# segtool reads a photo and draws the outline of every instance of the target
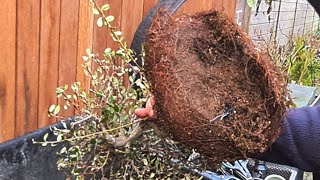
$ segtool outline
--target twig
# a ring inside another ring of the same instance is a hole
[[[122,39],[118,37],[118,36],[115,32],[115,27],[112,27],[110,23],[106,19],[106,17],[103,12],[101,8],[100,8],[95,0],[92,0],[92,1],[94,5],[97,9],[100,15],[101,16],[102,16],[104,23],[110,28],[111,32],[111,33],[114,38],[119,44],[122,49],[126,52],[126,54],[132,62],[134,62],[136,66],[140,69],[142,69],[142,67],[140,67],[140,66],[136,61],[136,60],[132,55],[132,53],[128,50],[127,46],[123,43],[122,44]]]
[[[136,140],[143,132],[144,131],[151,128],[151,126],[147,121],[151,120],[150,119],[144,118],[145,119],[140,119],[128,124],[123,125],[112,129],[109,129],[82,136],[79,136],[58,141],[35,142],[33,143],[37,144],[56,144],[61,142],[72,141],[80,139],[89,138],[93,136],[104,134],[106,134],[106,139],[109,144],[116,148],[123,147],[127,145],[129,143]],[[108,133],[114,131],[137,124],[138,123],[139,123],[130,134],[128,137],[124,136],[114,137],[111,135],[105,133]]]
[[[76,125],[80,124],[94,117],[91,115],[89,116],[88,116],[84,118],[79,121],[77,121],[70,124],[74,126],[75,125]]]

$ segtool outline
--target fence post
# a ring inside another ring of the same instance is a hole
[[[295,27],[296,20],[297,10],[299,0],[296,0],[296,2],[294,14],[293,25],[292,30],[289,41],[291,41],[293,38]]]
[[[309,5],[307,2],[306,12],[305,17],[303,30],[302,35],[306,34],[305,33],[305,29],[307,17],[308,11],[308,5]]]
[[[243,9],[243,16],[241,22],[242,20],[242,25],[241,25],[243,29],[246,33],[249,33],[250,20],[251,14],[252,9],[249,7],[246,1],[246,0],[245,1],[245,3]]]
[[[316,11],[314,9],[314,12],[312,20],[312,33],[314,30],[314,22]]]
[[[277,33],[279,26],[280,12],[281,8],[282,0],[279,0],[278,14],[277,17],[276,27],[274,37],[274,41],[276,41],[277,35]]]

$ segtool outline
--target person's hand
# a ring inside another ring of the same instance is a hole
[[[155,104],[154,98],[153,96],[149,98],[146,104],[146,107],[144,108],[139,108],[135,110],[135,113],[137,117],[141,118],[145,118],[150,117],[150,118],[154,116],[154,112],[153,108]]]

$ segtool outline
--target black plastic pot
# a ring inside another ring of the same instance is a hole
[[[48,127],[37,130],[22,137],[14,139],[10,141],[0,144],[0,179],[3,180],[60,180],[67,179],[62,172],[57,170],[56,164],[57,160],[56,158],[56,154],[63,146],[67,146],[67,143],[62,143],[55,147],[47,146],[42,146],[37,144],[33,144],[33,139],[36,141],[43,141],[43,138],[46,133],[49,133],[49,139],[54,138],[49,125]],[[57,123],[53,125],[61,129],[62,123]],[[73,120],[71,119],[66,121]]]

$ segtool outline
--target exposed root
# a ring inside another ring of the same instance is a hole
[[[240,29],[237,25],[232,22],[223,14],[213,10],[209,12],[200,13],[193,16],[184,15],[174,19],[161,10],[154,20],[148,36],[148,40],[146,44],[146,70],[147,78],[151,83],[156,102],[156,108],[158,120],[155,121],[161,130],[170,134],[172,138],[192,148],[196,149],[213,162],[218,163],[227,160],[234,160],[250,156],[263,151],[272,144],[279,135],[281,131],[287,100],[287,90],[284,77],[272,62],[270,58],[257,50],[248,37]],[[223,117],[214,121],[210,122],[216,116]],[[223,116],[218,116],[227,112],[231,113]]]

